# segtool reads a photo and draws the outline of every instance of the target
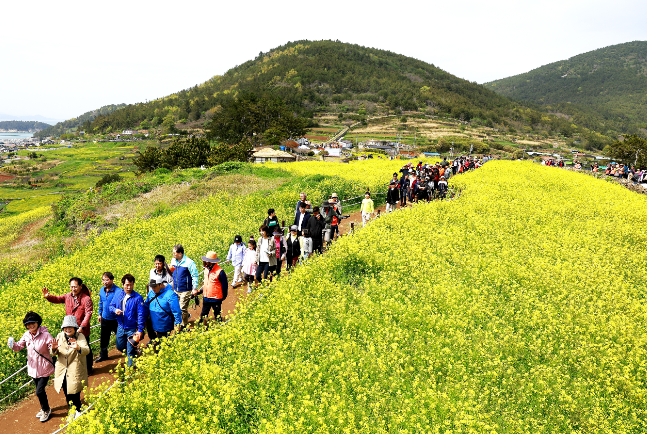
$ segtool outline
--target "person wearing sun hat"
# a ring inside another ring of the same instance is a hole
[[[203,292],[203,304],[200,316],[200,322],[204,321],[206,327],[207,321],[211,309],[213,309],[215,321],[221,321],[221,309],[222,303],[226,298],[228,294],[228,282],[226,274],[222,268],[217,264],[221,261],[217,258],[217,253],[213,251],[209,251],[202,257],[204,272],[204,282],[201,290],[194,290],[191,294],[196,295]]]
[[[49,347],[53,341],[53,338],[46,327],[42,326],[42,318],[36,313],[31,311],[26,314],[23,321],[26,331],[17,343],[11,336],[8,340],[8,347],[15,352],[20,351],[26,347],[27,349],[27,373],[33,380],[36,386],[36,395],[40,403],[41,409],[36,416],[41,422],[45,422],[49,419],[51,412],[46,392],[46,388],[49,378],[54,372],[54,363],[49,353]]]
[[[51,344],[50,355],[57,356],[55,371],[54,386],[58,394],[63,389],[67,404],[71,402],[76,409],[75,418],[80,415],[81,407],[80,394],[84,387],[88,382],[87,360],[86,356],[91,352],[87,341],[83,333],[78,332],[79,327],[77,323],[77,318],[73,315],[66,315],[61,326],[62,330]]]

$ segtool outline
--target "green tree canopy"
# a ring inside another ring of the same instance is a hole
[[[275,145],[286,139],[304,135],[308,124],[307,120],[296,115],[287,107],[281,98],[274,96],[262,96],[249,92],[245,92],[237,99],[232,99],[223,103],[220,110],[216,112],[212,120],[207,127],[207,138],[227,144],[236,144],[247,142],[254,145],[259,144]]]
[[[608,156],[625,164],[633,165],[637,167],[647,167],[647,140],[633,134],[633,136],[629,136],[623,141],[617,141],[610,145],[605,147],[604,151]]]

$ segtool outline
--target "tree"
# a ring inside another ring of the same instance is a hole
[[[617,141],[605,147],[604,152],[610,157],[623,163],[633,165],[637,167],[643,167],[647,166],[647,140],[634,135],[625,138],[625,141]]]
[[[253,145],[266,142],[277,143],[283,140],[304,135],[307,125],[307,120],[294,115],[287,107],[281,98],[273,96],[260,96],[253,93],[245,92],[237,99],[232,99],[223,103],[220,110],[216,112],[207,127],[207,139],[229,144],[249,143]]]

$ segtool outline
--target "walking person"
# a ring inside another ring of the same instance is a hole
[[[46,388],[49,378],[54,372],[54,362],[50,354],[49,348],[53,342],[53,338],[46,327],[42,326],[42,318],[36,313],[31,311],[26,314],[23,321],[26,331],[17,343],[11,336],[8,340],[8,347],[16,352],[20,351],[26,347],[27,349],[27,373],[33,380],[36,387],[36,395],[40,403],[41,409],[35,416],[42,422],[46,422],[50,417],[51,411],[46,392]]]
[[[188,310],[189,304],[191,297],[191,291],[198,288],[199,274],[195,262],[189,258],[185,256],[185,252],[183,246],[179,244],[174,246],[173,251],[173,259],[171,263],[171,269],[173,273],[173,287],[178,298],[182,315],[182,327],[187,327],[190,316]]]
[[[159,254],[154,257],[154,268],[150,270],[149,275],[149,281],[159,275],[162,278],[164,282],[172,286],[174,283],[173,278],[173,274],[165,260],[165,256]]]
[[[341,217],[341,213],[336,210],[329,201],[324,201],[322,204],[323,213],[322,214],[325,224],[324,237],[323,241],[327,244],[331,243],[334,236],[333,223],[337,221]]]
[[[286,254],[286,271],[289,271],[297,262],[301,254],[301,248],[296,224],[290,227],[290,233],[286,240],[287,249]]]
[[[401,208],[405,206],[406,206],[407,197],[408,193],[409,185],[409,178],[408,171],[403,174],[403,175],[399,183],[400,197],[400,206]]]
[[[297,226],[297,233],[300,238],[302,235],[302,231],[307,225],[308,220],[311,218],[311,214],[306,211],[306,204],[302,202],[294,220],[294,225]]]
[[[397,187],[397,180],[391,180],[387,193],[386,200],[386,211],[387,213],[391,212],[395,210],[399,199],[399,191]]]
[[[333,215],[331,225],[331,239],[336,239],[337,236],[339,236],[339,226],[341,222],[342,208],[340,201],[339,201],[337,193],[333,193],[330,198],[329,202],[332,208],[335,212]]]
[[[256,272],[257,265],[256,260],[256,249],[257,245],[255,240],[250,239],[248,243],[248,247],[245,251],[242,267],[242,272],[244,273],[244,277],[247,287],[247,293],[251,293],[252,291],[251,285],[254,280]]]
[[[174,330],[179,331],[183,323],[183,319],[178,297],[172,287],[166,283],[159,277],[149,281],[149,289],[146,299],[144,300],[145,314],[150,320],[151,329],[148,331],[149,337],[155,347],[158,344],[160,339],[168,336],[170,332]]]
[[[361,212],[363,227],[365,227],[367,223],[370,219],[374,210],[374,203],[370,196],[370,192],[367,191],[361,205]]]
[[[287,251],[287,244],[285,239],[283,235],[283,229],[277,228],[273,233],[274,238],[274,242],[276,246],[276,265],[270,270],[273,275],[276,275],[277,278],[280,277],[283,261],[285,260]]]
[[[124,289],[120,288],[116,293],[110,305],[110,311],[117,317],[118,327],[116,345],[119,351],[126,351],[127,359],[127,366],[131,367],[133,363],[133,358],[137,356],[138,345],[144,334],[146,315],[143,298],[138,292],[134,291],[135,279],[131,274],[125,274],[121,280]]]
[[[226,274],[222,268],[217,264],[220,262],[215,251],[209,251],[202,257],[204,273],[203,288],[199,291],[195,290],[191,293],[195,296],[203,292],[203,299],[202,310],[200,316],[200,322],[204,322],[206,328],[209,314],[213,308],[214,318],[216,322],[222,321],[221,314],[222,303],[226,298],[228,294],[228,282]]]
[[[245,247],[242,242],[242,236],[236,235],[234,239],[234,243],[230,247],[226,259],[226,263],[231,263],[234,267],[234,274],[232,283],[232,287],[236,287],[238,285],[243,283],[242,269],[242,265],[244,257],[245,251]]]
[[[118,325],[117,317],[110,309],[110,305],[117,291],[122,289],[114,284],[114,275],[109,271],[103,273],[102,280],[103,285],[99,292],[99,315],[98,320],[100,324],[100,354],[93,362],[98,363],[109,359],[108,354],[108,348],[112,332],[117,335]]]
[[[67,404],[71,402],[75,410],[75,418],[79,417],[81,413],[81,405],[80,394],[86,384],[88,384],[87,357],[90,353],[90,348],[84,334],[79,332],[80,328],[77,323],[77,318],[73,315],[65,315],[62,326],[62,330],[52,342],[50,351],[50,355],[57,356],[55,370],[54,387],[58,394],[63,390]]]
[[[276,266],[276,245],[270,231],[269,227],[265,225],[260,226],[261,237],[257,244],[256,255],[256,262],[257,266],[255,278],[256,286],[264,279],[268,279],[270,272],[270,267]]]
[[[313,209],[313,213],[311,217],[308,221],[304,230],[308,229],[311,239],[312,244],[312,248],[311,252],[315,251],[321,254],[323,246],[323,231],[325,227],[325,222],[323,217],[320,212],[320,208],[316,205]],[[301,254],[304,255],[304,240],[300,238],[301,250]]]
[[[42,292],[45,299],[52,303],[65,303],[65,315],[72,315],[76,317],[78,326],[78,332],[83,334],[86,341],[89,341],[91,331],[90,326],[91,317],[93,312],[93,304],[90,291],[80,278],[74,277],[69,280],[70,292],[61,296],[55,296],[50,294],[48,288],[43,288]],[[87,356],[86,368],[88,373],[92,375],[93,369],[93,357],[91,347]]]
[[[313,241],[311,237],[309,229],[306,228],[304,231],[303,241],[302,254],[302,259],[307,259],[312,255],[314,247],[313,246]]]

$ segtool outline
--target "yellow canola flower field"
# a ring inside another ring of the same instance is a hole
[[[169,214],[145,220],[130,220],[113,231],[104,232],[96,237],[85,247],[67,256],[56,259],[16,282],[0,285],[0,336],[4,339],[9,336],[19,338],[25,331],[22,321],[26,312],[33,310],[39,313],[50,330],[58,331],[64,315],[64,305],[48,303],[42,296],[41,287],[48,287],[51,293],[59,295],[69,291],[69,279],[74,276],[82,278],[92,292],[95,309],[92,322],[97,323],[101,277],[104,271],[111,271],[118,283],[124,274],[131,273],[137,278],[136,289],[143,295],[155,254],[164,254],[170,264],[172,245],[183,244],[187,256],[201,266],[200,257],[210,250],[216,251],[221,258],[225,257],[235,235],[240,233],[246,241],[250,235],[258,236],[258,230],[269,208],[275,208],[278,217],[289,225],[293,222],[295,206],[301,191],[305,191],[316,204],[333,192],[338,192],[341,197],[361,194],[362,190],[343,178],[315,175],[294,179],[283,186],[271,190],[238,196],[216,191],[210,196],[196,203],[181,206]],[[0,381],[25,365],[25,352],[14,353],[4,345],[0,349]],[[12,219],[0,220],[0,226],[10,230],[26,219],[46,216],[50,209],[45,207]],[[0,398],[14,391],[26,379],[18,376],[0,386]],[[99,334],[97,328],[90,338],[97,339]]]
[[[237,432],[506,433],[641,433],[647,431],[647,286],[645,282],[647,205],[645,198],[616,185],[564,170],[525,163],[492,161],[477,171],[453,179],[464,189],[459,200],[421,204],[383,217],[336,243],[329,253],[298,268],[290,276],[262,289],[254,302],[244,305],[229,324],[203,332],[180,334],[156,355],[140,358],[134,378],[110,390],[89,413],[67,429],[71,433],[221,433]]]
[[[20,234],[21,229],[30,223],[44,218],[51,213],[51,207],[40,207],[33,210],[18,214],[18,215],[0,218],[0,246],[7,249],[9,246]]]

